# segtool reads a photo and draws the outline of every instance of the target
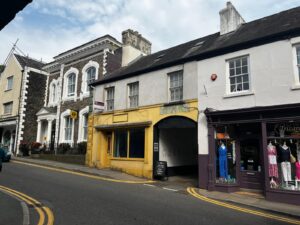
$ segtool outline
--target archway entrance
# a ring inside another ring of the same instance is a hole
[[[190,176],[197,177],[198,167],[198,157],[197,124],[196,122],[188,118],[179,116],[173,116],[164,119],[158,122],[154,127],[154,132],[153,165],[158,161],[167,161],[167,176]]]

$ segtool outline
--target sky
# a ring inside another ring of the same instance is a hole
[[[224,8],[226,4],[226,0],[33,0],[33,2],[27,5],[24,10],[18,13],[13,21],[0,31],[0,65],[4,62],[14,42],[18,39],[17,47],[26,55],[45,62],[53,61],[53,57],[67,50],[107,34],[112,36],[121,42],[121,32],[130,28],[137,31],[147,39],[152,42],[152,52],[158,51],[202,37],[219,31],[219,11]],[[292,8],[300,6],[300,0],[263,0],[259,1],[251,0],[231,0],[232,3],[239,12],[246,22],[248,22]]]

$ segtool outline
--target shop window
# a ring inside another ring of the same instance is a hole
[[[144,158],[145,133],[144,129],[138,128],[134,128],[136,129],[124,130],[118,130],[114,132],[114,157],[133,158]]]
[[[268,171],[270,186],[270,188],[275,189],[281,190],[300,191],[300,122],[284,122],[282,123],[267,123],[267,129],[268,143],[265,147],[268,157]]]
[[[243,91],[247,91],[250,89],[249,74],[249,57],[247,56],[243,56],[245,57],[236,58],[228,61],[229,67],[229,87],[230,93],[240,92]]]
[[[127,138],[127,130],[119,130],[114,132],[114,157],[127,157],[127,147],[128,149],[127,143],[128,139]]]
[[[216,156],[216,183],[232,184],[236,183],[236,164],[237,160],[236,153],[236,142],[234,136],[234,132],[233,127],[227,126],[221,126],[215,128],[215,142],[216,150],[215,148]]]
[[[129,135],[130,139],[129,144],[129,157],[132,158],[144,158],[144,135],[145,137],[144,129],[133,129],[129,131]]]

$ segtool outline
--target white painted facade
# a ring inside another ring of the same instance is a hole
[[[207,131],[206,119],[203,110],[210,108],[217,110],[225,110],[254,107],[259,106],[269,106],[296,103],[300,103],[300,86],[298,70],[296,62],[296,51],[295,46],[300,43],[300,37],[279,41],[230,53],[204,60],[198,62],[198,105],[200,112],[198,131],[199,154],[208,154]],[[250,90],[237,93],[231,94],[228,87],[229,83],[228,60],[242,56],[249,56],[249,68]],[[217,74],[218,78],[214,81],[211,80],[211,74]]]
[[[106,103],[105,95],[105,88],[115,87],[114,102],[114,110],[120,110],[129,108],[128,99],[128,84],[135,82],[139,82],[139,106],[146,106],[165,103],[169,103],[169,78],[168,74],[175,71],[183,70],[183,100],[193,99],[197,99],[197,62],[190,62],[182,65],[175,66],[151,72],[138,76],[136,76],[96,86],[94,96],[96,96],[97,100]]]

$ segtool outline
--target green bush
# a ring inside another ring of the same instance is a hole
[[[85,141],[83,142],[81,142],[77,143],[77,149],[79,154],[84,154],[82,155],[86,154],[87,146],[87,142]]]
[[[57,150],[58,154],[66,154],[66,153],[71,151],[71,147],[69,143],[60,143]]]
[[[19,150],[22,154],[24,156],[29,156],[29,144],[25,141],[21,141],[20,145],[19,146]]]

